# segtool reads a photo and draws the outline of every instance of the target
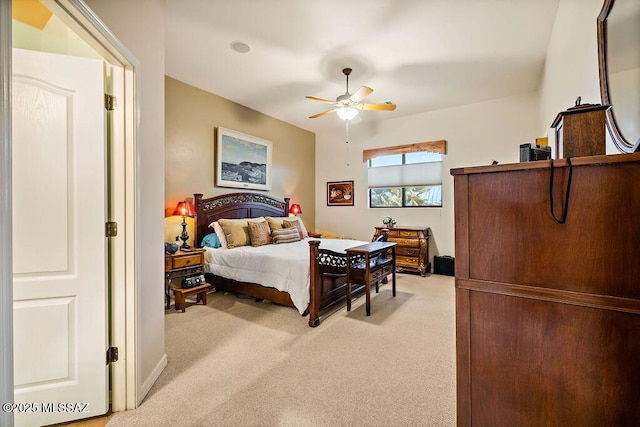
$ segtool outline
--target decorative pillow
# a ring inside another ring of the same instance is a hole
[[[271,234],[272,241],[274,244],[287,243],[293,242],[300,241],[300,236],[297,228],[293,227],[289,228],[285,228],[277,230],[273,230]]]
[[[268,217],[267,215],[266,219],[268,223],[271,230],[278,230],[283,228],[282,224],[285,218],[283,217]]]
[[[220,240],[217,235],[216,233],[210,233],[203,237],[201,245],[204,247],[219,248],[222,246]]]
[[[224,232],[221,227],[219,223],[216,221],[212,223],[208,226],[213,228],[215,233],[218,237],[219,240],[222,248],[227,248],[227,244]]]
[[[298,230],[299,236],[300,239],[304,239],[304,235],[303,234],[301,225],[301,221],[294,221],[284,220],[283,223],[283,228],[295,228]]]
[[[294,216],[288,217],[266,217],[267,220],[272,231],[275,230],[285,228],[282,223],[286,220],[291,222],[298,221],[300,225],[302,232],[302,237],[300,238],[305,238],[309,237],[308,233],[304,224],[299,218]]]
[[[271,243],[270,229],[267,220],[258,222],[250,221],[249,220],[248,225],[251,245],[255,247],[265,245]]]
[[[219,219],[218,223],[222,229],[227,243],[227,248],[231,248],[250,245],[250,239],[247,221],[243,219]]]
[[[256,218],[232,219],[220,219],[217,221],[223,231],[227,244],[227,248],[231,248],[243,246],[247,246],[251,244],[251,240],[249,232],[248,222],[260,222],[265,220],[264,216]]]

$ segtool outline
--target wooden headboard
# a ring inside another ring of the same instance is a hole
[[[208,225],[221,218],[253,218],[263,216],[281,217],[288,216],[289,210],[289,198],[279,199],[263,194],[253,193],[231,193],[204,199],[202,194],[198,193],[193,195],[197,214],[196,233],[195,240],[198,248],[200,246],[202,238],[213,231]]]

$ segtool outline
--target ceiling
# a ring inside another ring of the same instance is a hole
[[[551,34],[559,0],[218,0],[166,0],[166,75],[313,132],[334,128],[345,124],[334,114],[310,120],[308,116],[330,109],[331,105],[305,99],[307,95],[333,100],[346,91],[343,68],[350,67],[353,71],[349,79],[350,93],[365,84],[375,90],[363,102],[378,103],[390,101],[398,105],[396,111],[362,111],[352,123],[383,120],[535,91],[540,84],[547,47]],[[251,49],[249,53],[238,53],[229,46],[236,41],[247,43]]]

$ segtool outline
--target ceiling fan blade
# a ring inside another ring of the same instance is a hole
[[[355,92],[349,98],[350,101],[357,103],[373,92],[372,88],[366,86],[362,86]]]
[[[392,111],[396,109],[396,105],[392,103],[383,103],[379,104],[359,104],[356,108],[360,109],[361,110],[381,110]]]
[[[335,101],[325,99],[312,96],[306,96],[306,98],[312,100],[321,102],[329,104],[335,104]]]
[[[335,107],[334,109],[325,111],[308,117],[311,118],[311,119],[321,117],[328,114],[335,112],[337,110]]]

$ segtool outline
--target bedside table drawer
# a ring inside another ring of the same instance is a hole
[[[192,254],[194,255],[182,256],[173,258],[173,268],[175,269],[192,266],[199,265],[203,263],[203,258],[202,254]]]

